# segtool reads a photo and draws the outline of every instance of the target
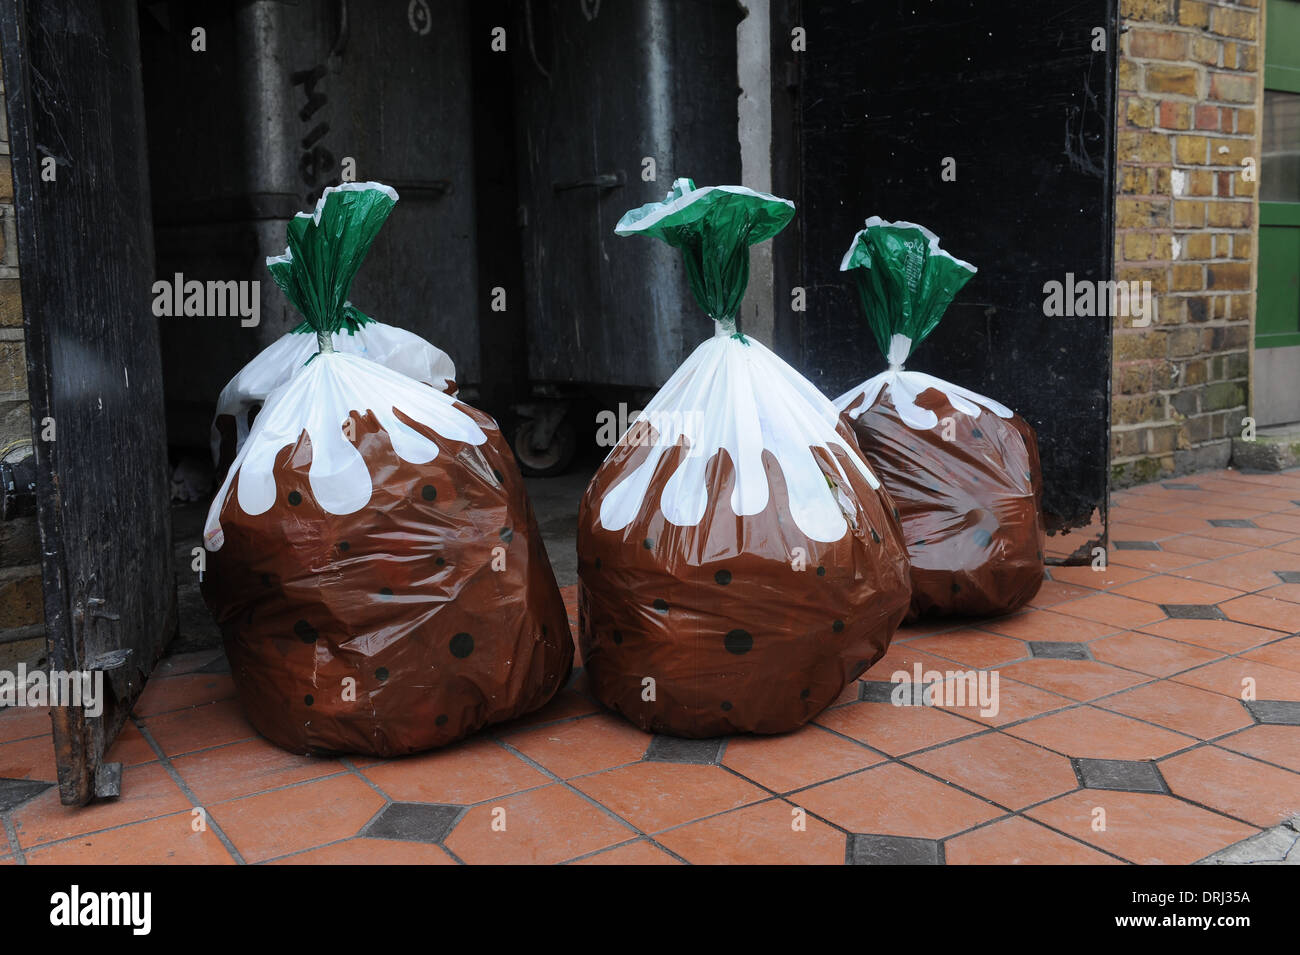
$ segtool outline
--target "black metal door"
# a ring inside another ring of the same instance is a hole
[[[797,199],[795,241],[777,242],[777,288],[805,287],[807,312],[777,308],[777,344],[827,394],[836,395],[885,367],[862,317],[852,284],[837,270],[844,251],[868,214],[922,223],[938,233],[946,250],[980,267],[942,323],[907,364],[996,398],[1019,412],[1039,433],[1049,530],[1092,525],[1075,553],[1089,553],[1105,515],[1108,480],[1111,326],[1109,317],[1048,318],[1043,311],[1045,281],[1109,280],[1112,254],[1113,100],[1116,30],[1114,0],[1085,0],[1065,5],[1022,0],[882,0],[870,3],[816,3],[776,0],[772,8],[775,183]],[[803,28],[804,51],[792,50],[795,28]],[[1074,534],[1058,552],[1076,550]]]
[[[150,308],[153,259],[135,0],[13,0],[0,6],[0,27],[9,117],[26,342],[38,477],[38,501],[50,667],[54,671],[103,671],[103,704],[54,707],[54,738],[62,802],[75,805],[116,793],[121,771],[100,762],[176,626],[176,595],[171,561],[169,500],[158,326]]]

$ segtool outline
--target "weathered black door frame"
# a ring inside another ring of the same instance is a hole
[[[176,629],[177,612],[171,550],[166,447],[157,324],[149,306],[154,262],[135,0],[106,0],[92,5],[71,0],[12,0],[0,5],[0,29],[8,112],[41,539],[46,631],[51,671],[103,673],[102,712],[80,705],[51,708],[61,797],[64,804],[83,804],[93,798],[118,795],[121,764],[103,764],[102,756],[124,723],[153,666]]]

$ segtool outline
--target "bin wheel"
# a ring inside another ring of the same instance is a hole
[[[525,476],[546,477],[556,476],[565,472],[573,461],[576,448],[576,436],[572,425],[566,420],[561,420],[552,431],[550,441],[543,447],[537,447],[534,438],[538,431],[536,420],[525,419],[517,426],[514,444],[514,449],[522,471]]]

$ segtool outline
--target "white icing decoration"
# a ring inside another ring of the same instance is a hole
[[[891,399],[903,423],[913,430],[930,430],[938,424],[938,418],[933,411],[917,405],[917,399],[922,392],[932,388],[942,393],[957,412],[973,417],[981,414],[981,406],[1003,418],[1012,418],[1013,412],[1004,405],[970,390],[924,373],[903,370],[903,362],[910,352],[911,339],[897,333],[891,340],[888,358],[890,366],[887,370],[864,382],[837,398],[833,404],[841,411],[847,411],[851,418],[856,419],[873,405],[883,388],[889,387]],[[861,396],[862,404],[852,410],[847,410]]]
[[[476,422],[457,407],[454,398],[370,360],[342,352],[322,354],[269,395],[210,508],[204,530],[205,546],[217,551],[224,542],[219,520],[237,474],[240,480],[231,504],[251,515],[263,514],[275,504],[277,493],[273,468],[276,456],[306,432],[313,448],[308,478],[313,496],[325,511],[336,514],[351,514],[368,504],[374,489],[367,463],[342,430],[351,412],[373,413],[388,436],[398,457],[412,464],[426,464],[439,454],[437,445],[396,417],[396,410],[448,440],[480,445],[487,437]]]
[[[310,332],[286,333],[257,355],[234,376],[222,391],[217,403],[216,415],[232,415],[236,427],[235,452],[241,449],[249,434],[248,411],[255,405],[263,404],[270,393],[302,370],[318,349],[317,334]],[[455,366],[447,354],[411,332],[378,322],[371,322],[361,326],[351,335],[346,329],[335,332],[332,338],[336,351],[357,354],[386,366],[409,377],[442,390],[455,378]],[[221,437],[214,423],[211,433],[211,444],[214,462],[219,461]]]
[[[762,452],[770,452],[779,464],[787,487],[789,513],[807,538],[828,543],[841,539],[849,528],[845,516],[813,450],[839,448],[872,489],[881,485],[859,454],[835,431],[840,415],[828,399],[786,363],[753,338],[742,341],[714,324],[719,331],[689,356],[638,417],[660,432],[645,459],[606,493],[599,506],[600,524],[608,530],[622,530],[643,511],[653,476],[661,458],[684,437],[690,449],[666,483],[658,504],[667,520],[677,526],[696,526],[703,520],[708,502],[707,465],[719,451],[726,450],[735,468],[735,486],[729,501],[737,516],[757,515],[768,506],[769,490]],[[844,485],[850,483],[835,454],[829,456]]]

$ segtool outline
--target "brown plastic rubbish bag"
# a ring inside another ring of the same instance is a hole
[[[329,348],[352,275],[397,195],[375,183],[327,190],[314,215],[301,215],[289,224],[289,254],[269,261],[274,277],[316,329],[322,350],[267,398],[211,507],[204,534],[209,556],[203,594],[222,629],[233,675],[248,719],[268,739],[297,753],[354,752],[391,757],[447,744],[489,723],[510,719],[545,704],[571,672],[573,646],[565,611],[512,453],[491,417],[374,361]]]
[[[995,615],[1010,612],[1027,603],[1038,591],[1044,575],[1041,471],[1034,432],[1024,420],[996,401],[929,375],[902,369],[912,350],[936,325],[955,294],[976,270],[942,251],[933,232],[908,222],[890,223],[872,217],[845,254],[842,270],[854,270],[866,315],[890,368],[839,397],[835,403],[850,419],[863,451],[889,491],[900,514],[911,564],[912,600],[908,619],[927,614]]]
[[[748,244],[774,235],[793,215],[792,203],[737,187],[696,188],[682,179],[667,200],[630,212],[616,229],[621,235],[644,231],[684,248],[693,293],[715,322],[716,336],[699,346],[655,396],[601,466],[584,495],[579,516],[580,632],[585,665],[595,696],[645,730],[697,738],[737,732],[778,733],[793,730],[814,717],[884,653],[908,605],[907,560],[892,505],[835,408],[814,386],[757,341],[738,332],[735,320],[748,272]]]

